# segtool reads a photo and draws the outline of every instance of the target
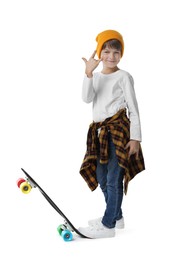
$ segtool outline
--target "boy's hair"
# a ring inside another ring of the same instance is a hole
[[[111,40],[106,41],[103,45],[101,50],[103,50],[107,47],[114,49],[118,49],[117,50],[122,52],[122,46],[119,40],[115,39],[111,39]]]

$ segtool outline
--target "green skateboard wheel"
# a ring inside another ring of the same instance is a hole
[[[62,231],[66,229],[66,227],[62,224],[58,226],[57,230],[59,234],[60,236],[62,232]]]

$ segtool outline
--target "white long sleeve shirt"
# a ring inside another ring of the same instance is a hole
[[[123,70],[119,70],[115,72],[110,74],[104,74],[100,72],[93,73],[93,78],[89,78],[85,75],[83,82],[82,93],[82,98],[84,102],[88,103],[93,102],[93,122],[101,122],[117,113],[120,109],[124,108],[128,108],[128,115],[131,123],[130,126],[130,139],[135,140],[141,141],[141,130],[139,114],[138,106],[134,89],[134,82],[132,76],[127,72]]]

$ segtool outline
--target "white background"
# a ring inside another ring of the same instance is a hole
[[[1,241],[0,258],[5,259],[59,259],[63,257],[67,259],[107,259],[111,256],[117,259],[172,259],[177,259],[177,234],[178,230],[177,197],[177,135],[178,129],[176,125],[177,111],[177,62],[178,56],[177,17],[176,0],[134,1],[130,0],[90,1],[17,0],[13,1],[1,0],[0,5],[0,171],[1,177],[0,200],[0,237]],[[88,220],[102,215],[104,208],[104,199],[99,189],[92,193],[78,173],[85,151],[86,136],[89,124],[92,120],[92,106],[81,102],[81,88],[84,72],[83,56],[89,58],[96,46],[95,38],[98,33],[107,29],[114,29],[122,33],[125,41],[125,52],[119,67],[130,72],[135,79],[135,87],[141,118],[143,139],[142,146],[145,158],[146,170],[138,175],[129,185],[128,195],[124,197],[123,206],[126,227],[124,231],[118,231],[115,238],[109,239],[88,240],[77,238],[71,243],[64,243],[55,230],[62,220],[58,214],[54,211],[37,190],[33,190],[29,195],[23,195],[15,184],[18,177],[24,177],[21,167],[28,171],[45,190],[76,226],[87,225]]]

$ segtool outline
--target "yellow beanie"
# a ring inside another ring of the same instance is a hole
[[[96,51],[98,56],[100,59],[100,56],[103,44],[107,41],[109,40],[116,39],[120,41],[122,48],[121,53],[121,57],[123,56],[124,50],[124,43],[122,35],[118,32],[114,30],[106,30],[98,34],[96,38],[97,44],[97,46]]]

